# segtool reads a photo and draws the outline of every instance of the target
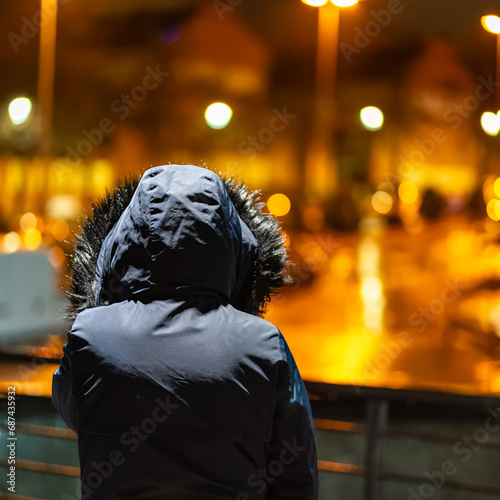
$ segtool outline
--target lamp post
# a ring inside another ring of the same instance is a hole
[[[301,0],[307,5],[318,7],[318,25],[314,103],[310,142],[306,153],[305,174],[306,197],[311,198],[318,196],[324,198],[333,191],[337,183],[336,161],[332,144],[332,138],[335,122],[335,90],[337,63],[339,23],[340,8],[354,5],[359,0]]]
[[[45,15],[47,19],[46,23],[41,23],[40,30],[39,62],[37,87],[38,91],[38,100],[40,108],[42,120],[42,135],[39,148],[39,154],[43,156],[48,156],[50,152],[52,128],[54,89],[55,56],[56,40],[57,14],[58,0],[41,0],[41,18]]]
[[[498,82],[500,78],[500,17],[493,15],[488,15],[486,16],[482,16],[481,23],[484,29],[489,32],[496,35],[497,39],[496,62],[496,81]],[[497,108],[500,108],[500,92],[497,91],[495,100],[497,104]]]

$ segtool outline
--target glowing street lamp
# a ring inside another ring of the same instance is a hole
[[[206,108],[205,115],[205,119],[210,128],[217,129],[221,129],[227,126],[231,119],[232,115],[232,109],[228,105],[224,103],[218,102],[210,105]]]
[[[338,48],[339,16],[340,8],[354,5],[359,0],[301,0],[308,5],[318,7],[318,31],[316,61],[315,98],[310,142],[306,156],[305,175],[305,182],[308,196],[319,194],[325,197],[336,185],[336,168],[331,139],[334,126],[335,88]]]
[[[339,7],[346,7],[351,6],[357,3],[359,1],[357,0],[302,0],[302,2],[309,6],[320,7],[326,5],[329,1],[334,5],[338,6]]]
[[[499,17],[495,15],[489,15],[485,16],[482,16],[481,21],[482,26],[489,32],[495,34],[500,34],[500,17]]]
[[[303,3],[310,6],[319,7],[323,6],[327,4],[329,0],[302,0]]]
[[[500,118],[497,114],[490,112],[484,112],[481,117],[481,125],[483,130],[487,135],[494,136],[498,135],[500,128]]]
[[[21,125],[27,121],[30,115],[32,107],[31,101],[28,98],[22,97],[15,99],[11,101],[8,108],[9,118],[13,125]]]
[[[380,130],[382,128],[384,121],[384,116],[382,111],[378,107],[372,106],[368,106],[361,109],[360,114],[360,119],[362,124],[367,130],[374,131]]]

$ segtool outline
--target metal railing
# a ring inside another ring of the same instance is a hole
[[[424,451],[430,447],[440,446],[449,451],[462,436],[448,432],[444,434],[438,430],[432,431],[432,419],[482,423],[490,414],[487,409],[500,408],[500,398],[480,396],[467,396],[426,391],[415,391],[346,386],[315,383],[306,383],[310,394],[315,426],[319,433],[327,433],[335,439],[340,434],[348,439],[363,438],[365,451],[357,455],[357,463],[348,463],[334,453],[334,457],[319,455],[318,466],[322,474],[337,474],[363,481],[364,487],[363,500],[391,500],[390,496],[384,493],[384,487],[389,483],[417,487],[429,480],[424,475],[395,469],[387,465],[387,448],[389,443],[410,441],[419,444]],[[33,436],[66,441],[76,448],[76,433],[63,427],[23,422],[19,419],[16,431],[21,437]],[[462,478],[458,475],[448,478],[440,487],[451,490],[475,493],[498,498],[500,494],[500,479],[489,483]],[[20,470],[71,478],[79,478],[79,467],[25,459],[21,456],[16,459],[16,467]],[[497,463],[500,463],[500,424],[498,437],[481,442],[481,452],[499,453]],[[47,412],[48,405],[44,398],[30,398],[30,411],[33,418],[38,403]],[[40,498],[15,496],[0,493],[0,500],[44,500]],[[328,491],[322,490],[320,500],[339,499],[339,491]],[[430,422],[431,429],[411,428],[422,421]],[[6,459],[0,459],[0,467],[6,467]],[[0,432],[6,430],[6,423],[1,423]],[[362,496],[348,496],[353,500]],[[406,456],[401,456],[402,461],[406,461]]]
[[[365,439],[365,447],[363,463],[353,464],[323,460],[320,455],[318,463],[320,471],[364,477],[364,489],[363,500],[388,500],[388,496],[383,494],[383,486],[390,481],[416,486],[429,482],[429,478],[424,475],[403,473],[385,467],[384,452],[388,440],[409,440],[452,448],[463,436],[404,429],[389,424],[393,407],[397,421],[410,425],[424,419],[443,418],[447,416],[456,422],[463,420],[469,422],[491,416],[487,410],[493,407],[500,408],[500,398],[484,396],[473,396],[434,392],[347,386],[317,383],[306,383],[311,399],[316,429],[334,433],[347,433],[363,435]],[[477,493],[498,498],[500,494],[500,482],[497,477],[498,484],[487,484],[480,482],[463,481],[447,477],[438,488]],[[363,422],[337,419],[339,409],[347,405],[358,417],[363,414]],[[480,449],[498,452],[497,463],[500,463],[500,440],[481,442]],[[410,402],[413,408],[418,407],[416,411],[401,412],[401,407]],[[335,491],[330,498],[336,498]],[[422,499],[430,497],[422,495]]]

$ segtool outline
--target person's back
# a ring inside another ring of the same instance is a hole
[[[69,334],[61,366],[54,375],[53,400],[68,425],[78,433],[83,499],[296,499],[317,498],[316,446],[307,394],[285,340],[275,326],[256,316],[274,287],[279,286],[284,258],[276,223],[257,208],[247,191],[225,184],[212,172],[194,166],[169,166],[149,169],[137,187],[121,190],[118,202],[103,205],[104,221],[94,220],[76,249],[74,303],[78,315]],[[84,240],[91,232],[94,239],[105,236],[104,243]]]

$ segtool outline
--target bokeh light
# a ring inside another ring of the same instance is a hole
[[[41,233],[36,229],[30,229],[25,233],[24,238],[24,242],[26,247],[30,250],[34,250],[40,246],[42,239]]]
[[[365,238],[358,248],[358,263],[357,270],[360,280],[360,294],[363,305],[363,322],[366,328],[373,333],[379,334],[382,332],[385,304],[385,299],[383,285],[380,276],[380,247],[374,239],[370,238]]]
[[[383,290],[381,281],[378,277],[374,276],[369,276],[362,280],[361,286],[361,290],[360,290],[363,301],[368,303],[377,302],[382,298],[382,290]]]
[[[393,201],[391,196],[387,193],[383,191],[377,191],[372,197],[371,203],[374,210],[378,213],[383,214],[387,214],[391,209],[393,205]]]
[[[221,129],[227,126],[231,119],[232,115],[232,109],[225,103],[218,102],[210,105],[206,108],[205,115],[205,119],[210,128],[217,129]]]
[[[500,129],[500,118],[497,114],[490,112],[484,112],[481,117],[481,125],[484,132],[488,135],[492,136],[496,136]]]
[[[491,219],[495,221],[499,221],[500,219],[500,201],[496,199],[492,199],[487,203],[486,210],[488,215]]]
[[[411,204],[415,203],[417,200],[419,195],[417,186],[413,183],[408,181],[403,181],[400,185],[398,189],[398,194],[400,198],[404,203]]]
[[[31,212],[26,212],[28,213],[23,214],[20,219],[20,226],[23,231],[28,231],[35,228],[37,224],[37,219],[35,215]]]
[[[57,219],[61,218],[70,219],[78,217],[81,212],[81,202],[76,196],[68,194],[59,194],[53,196],[48,199],[45,208],[47,215]]]
[[[360,119],[363,126],[367,129],[371,131],[376,131],[381,129],[383,125],[384,121],[384,116],[381,110],[374,106],[368,106],[361,109],[360,114]]]
[[[283,242],[284,247],[289,248],[290,248],[291,243],[291,239],[289,234],[285,232],[282,232]]]
[[[65,220],[61,219],[59,219],[53,223],[51,230],[51,232],[55,239],[59,241],[63,241],[69,234],[69,226]]]
[[[269,197],[267,203],[267,207],[269,211],[276,216],[284,216],[290,211],[291,205],[290,199],[285,195],[281,193],[276,193]]]
[[[22,97],[12,100],[8,109],[10,121],[15,125],[20,125],[26,122],[31,112],[32,106],[31,101],[27,98]]]
[[[500,198],[500,178],[497,178],[494,183],[493,186],[493,192],[496,197]]]
[[[13,253],[17,251],[20,247],[21,243],[21,239],[19,235],[15,232],[10,232],[5,235],[2,244],[2,250],[6,253]]]
[[[50,262],[52,266],[57,268],[58,267],[62,266],[65,262],[66,261],[66,257],[64,251],[59,247],[55,247],[50,250],[48,257]]]

